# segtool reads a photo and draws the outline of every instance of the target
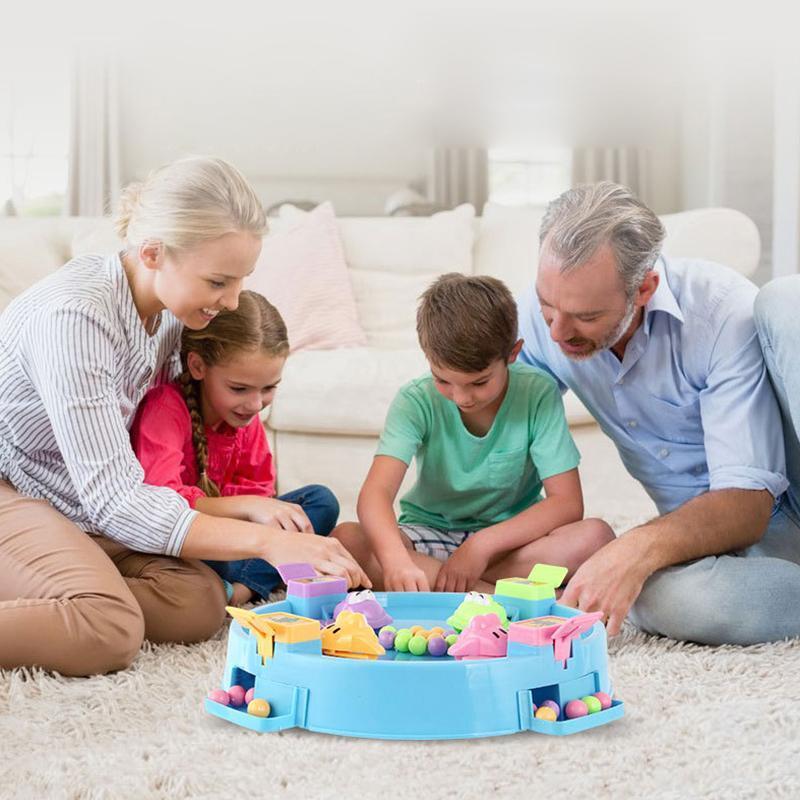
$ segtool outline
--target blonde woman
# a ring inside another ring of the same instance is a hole
[[[344,576],[355,586],[367,578],[337,540],[314,536],[286,536],[279,526],[204,514],[170,488],[146,485],[128,433],[137,407],[148,388],[176,378],[181,372],[179,353],[182,328],[203,329],[221,310],[236,308],[242,283],[258,259],[266,216],[252,188],[235,168],[220,159],[188,158],[162,168],[124,192],[116,227],[125,244],[122,253],[78,257],[15,299],[0,318],[0,667],[38,666],[75,676],[103,673],[129,666],[145,638],[155,642],[196,642],[213,635],[224,619],[225,590],[219,577],[199,559],[222,561],[259,557],[274,564],[305,560],[323,572]]]

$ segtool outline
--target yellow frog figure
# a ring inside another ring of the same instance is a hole
[[[385,649],[380,645],[377,635],[367,622],[363,614],[346,610],[342,610],[337,616],[336,620],[325,627],[321,630],[322,646],[323,655],[360,659],[375,659],[379,656],[385,654]]]

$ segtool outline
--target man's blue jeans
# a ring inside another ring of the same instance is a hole
[[[787,461],[787,475],[790,485],[773,514],[763,539],[741,552],[708,557],[662,570],[651,576],[630,613],[631,620],[644,631],[707,644],[749,644],[800,636],[800,443],[797,436],[800,431],[800,274],[772,282],[761,289],[755,303],[755,321],[767,368],[781,408]]]
[[[251,589],[257,595],[265,599],[282,581],[274,566],[262,559],[252,558],[235,561],[205,561],[208,565],[218,573],[222,579],[231,583],[239,582]],[[337,499],[329,489],[320,485],[309,485],[297,490],[281,495],[277,499],[302,506],[316,534],[326,536],[332,531],[336,524],[339,512],[339,505]]]

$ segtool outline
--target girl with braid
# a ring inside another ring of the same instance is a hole
[[[256,292],[242,291],[236,309],[221,311],[204,329],[183,329],[181,353],[183,370],[177,381],[151,389],[140,405],[131,432],[133,447],[144,469],[146,484],[170,487],[186,498],[190,506],[206,514],[277,526],[289,533],[329,535],[336,523],[339,509],[337,500],[328,488],[314,484],[275,498],[275,468],[259,413],[272,402],[289,350],[286,327],[278,310]],[[262,558],[231,561],[206,561],[223,579],[229,601],[237,605],[266,596],[281,582],[275,568]]]

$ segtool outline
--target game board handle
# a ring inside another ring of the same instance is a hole
[[[570,618],[556,629],[551,636],[554,646],[554,657],[556,661],[566,662],[570,654],[570,642],[603,618],[603,612],[590,612]]]

